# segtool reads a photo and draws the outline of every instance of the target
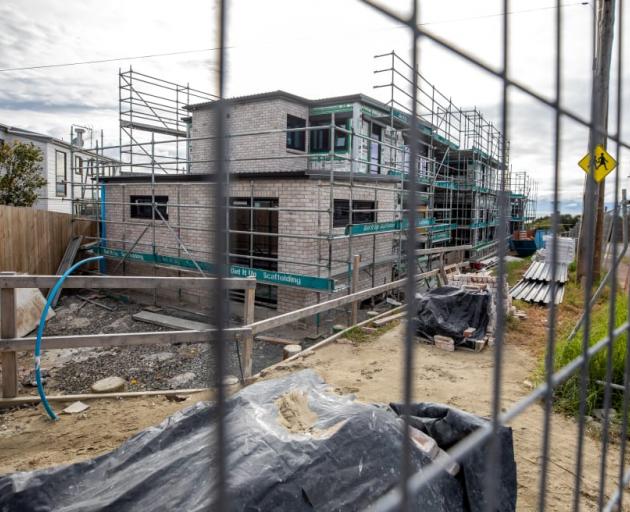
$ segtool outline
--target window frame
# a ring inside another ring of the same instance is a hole
[[[363,224],[369,224],[377,222],[377,211],[359,212],[355,210],[377,210],[377,205],[376,201],[370,200],[352,200],[354,213],[353,214],[352,225]],[[334,199],[333,206],[333,228],[340,228],[350,225],[350,199]]]
[[[67,156],[66,152],[59,150],[55,150],[55,197],[67,197]],[[59,157],[61,154],[63,157],[63,179],[61,184],[59,181],[60,176],[59,163]],[[63,192],[60,192],[60,186],[63,186]]]
[[[307,148],[307,130],[300,131],[286,132],[286,149],[289,150],[302,152],[306,152]],[[287,113],[287,129],[306,128],[307,126],[307,120]],[[301,144],[298,143],[301,139]]]
[[[326,154],[330,153],[330,142],[329,138],[330,132],[330,125],[332,121],[332,116],[328,119],[322,120],[310,121],[309,126],[312,127],[316,127],[321,126],[326,128],[309,130],[309,153],[322,154]],[[343,136],[345,140],[343,147],[336,144],[337,134],[337,130],[335,130],[335,144],[334,149],[335,153],[346,153],[349,151],[350,143],[350,134],[345,132],[340,132]],[[336,127],[342,128],[348,130],[352,129],[350,128],[351,118],[347,118],[347,119],[335,120]],[[321,140],[323,149],[315,149],[320,145],[315,143],[315,137],[319,137]]]
[[[134,194],[129,196],[130,209],[129,212],[130,218],[146,220],[153,220],[152,196],[143,194]],[[169,195],[155,195],[155,202],[158,209],[166,221],[169,219],[168,212]],[[156,220],[161,220],[160,215],[156,214],[155,217]],[[144,209],[149,209],[148,215]]]

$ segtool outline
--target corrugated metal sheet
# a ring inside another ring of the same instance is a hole
[[[539,262],[533,262],[525,273],[523,278],[527,280],[551,282],[552,276],[552,265],[544,260]],[[557,282],[564,283],[568,280],[568,265],[564,263],[557,264],[556,279]]]
[[[513,299],[523,300],[527,302],[543,303],[546,304],[551,301],[551,283],[546,281],[536,281],[523,279],[514,286],[510,292]],[[564,284],[557,283],[556,300],[556,304],[560,304],[562,302],[564,294]]]

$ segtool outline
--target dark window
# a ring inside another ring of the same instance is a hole
[[[254,209],[250,208],[251,202],[250,198],[230,198],[231,207],[229,215],[230,223],[230,259],[231,263],[247,267],[272,271],[278,271],[278,236],[269,236],[278,233],[278,211],[268,209],[273,208],[278,208],[278,198],[254,198]],[[277,304],[277,286],[257,284],[256,289],[256,300],[271,304]]]
[[[148,219],[152,219],[152,195],[132,195],[130,198],[131,207],[130,208],[130,218]],[[168,196],[155,196],[156,209],[162,216],[164,220],[168,220]],[[155,217],[156,221],[161,219],[160,215],[156,212]]]
[[[319,121],[311,122],[311,126],[322,126],[322,128],[313,130],[310,131],[310,152],[330,152],[330,126],[331,120],[326,121]],[[348,134],[339,130],[335,130],[335,151],[346,151],[348,148],[349,138]],[[335,125],[345,129],[349,128],[347,120],[336,120]]]
[[[83,161],[82,157],[79,156],[75,156],[75,174],[80,175],[84,174],[83,173]]]
[[[381,172],[379,165],[381,162],[381,155],[382,147],[381,143],[370,140],[369,149],[369,159],[370,163],[369,170],[370,174],[380,174]],[[382,127],[372,122],[370,132],[370,138],[382,141]]]
[[[66,153],[60,151],[56,151],[55,166],[55,188],[56,196],[61,197],[65,197],[67,193],[67,187],[66,182],[67,178],[66,171]]]
[[[376,222],[376,213],[370,210],[375,210],[375,201],[353,200],[353,207],[352,224],[364,224]],[[333,227],[344,227],[350,224],[350,201],[345,199],[334,199],[334,206]],[[360,211],[362,210],[367,210],[369,211]]]
[[[305,131],[292,131],[286,133],[286,147],[289,149],[304,151],[306,150],[305,141]],[[287,115],[287,129],[298,129],[306,127],[306,120],[291,115]]]

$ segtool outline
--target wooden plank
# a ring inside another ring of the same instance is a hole
[[[91,288],[114,289],[130,288],[143,289],[173,289],[188,288],[200,290],[210,290],[217,278],[207,277],[187,277],[131,276],[69,276],[64,283],[63,288]],[[42,275],[38,276],[28,275],[6,276],[0,274],[0,288],[52,288],[60,276],[50,275]],[[256,284],[255,278],[225,278],[224,283],[225,289],[243,289],[254,288]]]
[[[285,346],[283,345],[288,345],[301,344],[295,340],[291,340],[272,336],[259,335],[256,336],[256,340],[273,344]]]
[[[1,288],[0,291],[0,338],[15,338],[17,334],[16,309],[17,309],[15,291],[14,289]],[[17,396],[18,383],[17,368],[17,359],[15,351],[2,352],[2,393],[4,398],[11,398]]]
[[[253,333],[250,333],[243,336],[243,359],[242,363],[243,369],[243,375],[245,379],[251,378],[253,365]],[[244,310],[244,322],[246,326],[254,323],[255,309],[255,288],[246,289],[245,295]]]
[[[375,320],[372,322],[375,326],[379,327],[384,325],[392,321],[403,317],[407,314],[406,311],[379,319]]]
[[[304,308],[256,322],[250,325],[253,333],[256,334],[309,317],[317,313],[329,310],[358,300],[362,300],[385,292],[394,289],[404,286],[407,281],[407,277],[399,280],[338,298],[310,306]],[[415,276],[416,280],[428,278],[437,274],[438,270],[431,271],[422,273]]]
[[[195,330],[199,331],[213,328],[210,324],[194,321],[178,317],[156,313],[145,310],[131,316],[133,319],[139,321],[149,323],[155,325],[177,329],[184,330]]]
[[[61,261],[57,269],[56,275],[62,275],[71,267],[74,262],[80,247],[82,240],[82,236],[72,237],[68,244]],[[59,289],[51,301],[51,307],[55,308],[62,290],[63,289]]]
[[[73,402],[79,400],[105,399],[118,398],[132,398],[146,396],[161,396],[184,395],[201,393],[213,391],[211,388],[194,388],[190,389],[159,390],[128,392],[100,393],[79,394],[59,395],[47,395],[46,399],[50,402]],[[18,405],[37,404],[41,401],[40,396],[17,396],[17,397],[5,399],[0,399],[0,407],[14,407]]]
[[[204,331],[187,330],[183,331],[167,331],[132,333],[119,333],[88,335],[46,336],[42,337],[42,347],[46,349],[124,346],[169,344],[182,343],[204,343],[212,341],[215,329]],[[34,349],[36,337],[14,338],[0,340],[0,352],[4,353],[14,351],[29,351]],[[244,336],[252,331],[247,327],[236,327],[223,330],[226,339],[235,340],[237,336]]]

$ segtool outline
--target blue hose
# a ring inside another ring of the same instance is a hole
[[[35,352],[34,356],[35,362],[35,374],[38,393],[42,403],[49,417],[53,420],[58,420],[58,417],[50,405],[47,399],[43,388],[40,369],[41,363],[40,352],[41,354],[41,341],[46,322],[46,318],[49,310],[51,301],[59,292],[66,278],[79,267],[89,262],[105,259],[102,256],[96,256],[81,260],[69,268],[58,280],[52,289],[49,294],[41,315],[38,327],[35,346]]]

